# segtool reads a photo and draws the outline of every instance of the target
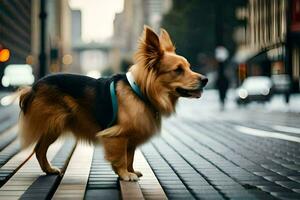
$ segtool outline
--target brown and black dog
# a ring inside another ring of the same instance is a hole
[[[67,74],[61,74],[48,76],[35,83],[32,88],[21,90],[20,103],[21,110],[20,117],[21,140],[24,148],[34,144],[36,156],[43,171],[49,174],[61,172],[48,162],[46,155],[48,147],[61,135],[66,132],[72,132],[78,139],[90,142],[102,142],[105,152],[105,157],[111,164],[113,169],[123,180],[134,181],[143,175],[133,169],[134,152],[137,146],[143,143],[160,130],[162,116],[169,116],[174,113],[176,104],[179,97],[190,97],[199,98],[208,80],[203,76],[191,70],[189,62],[183,57],[175,53],[175,48],[167,32],[162,29],[159,36],[145,25],[134,59],[135,63],[129,70],[144,99],[139,96],[132,88],[128,81],[122,78],[115,83],[115,93],[117,101],[117,110],[116,121],[110,126],[106,127],[107,123],[102,123],[101,119],[110,118],[112,114],[103,117],[105,108],[98,106],[106,94],[98,91],[101,79],[95,79],[84,76]]]

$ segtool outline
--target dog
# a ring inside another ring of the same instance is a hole
[[[176,54],[174,46],[166,30],[162,29],[159,36],[150,27],[145,26],[139,41],[134,57],[134,63],[125,75],[116,75],[110,78],[94,79],[86,76],[69,74],[54,74],[41,79],[30,88],[22,89],[19,102],[21,110],[20,115],[20,135],[23,148],[35,144],[34,150],[41,169],[47,174],[57,174],[61,173],[59,169],[51,165],[48,161],[46,155],[49,146],[56,141],[58,137],[67,132],[72,132],[78,139],[92,143],[99,142],[104,146],[105,157],[111,164],[112,168],[119,177],[126,181],[135,181],[143,174],[133,169],[134,152],[139,145],[144,143],[160,131],[162,117],[167,117],[175,112],[175,107],[179,97],[200,98],[208,79],[204,76],[191,70],[189,62],[182,56]]]

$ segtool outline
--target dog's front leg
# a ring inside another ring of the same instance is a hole
[[[127,151],[127,168],[129,172],[133,172],[134,173],[139,177],[143,176],[142,175],[142,173],[138,171],[135,171],[133,167],[134,155],[136,147],[134,146],[129,146],[128,144]]]
[[[102,140],[105,151],[105,155],[106,159],[110,162],[114,171],[118,174],[120,178],[126,181],[136,181],[138,180],[138,176],[134,173],[128,171],[127,166],[127,142],[128,142],[127,138],[123,137],[103,137]]]

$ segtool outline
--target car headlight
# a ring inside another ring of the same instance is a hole
[[[268,88],[264,88],[261,92],[261,94],[266,96],[267,95],[270,93],[270,89]]]
[[[10,81],[8,77],[4,76],[2,78],[2,84],[4,87],[8,87],[10,85]]]
[[[238,93],[240,98],[244,99],[247,98],[248,94],[247,90],[245,89],[239,89]]]

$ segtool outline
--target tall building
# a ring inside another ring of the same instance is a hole
[[[289,50],[287,54],[288,58],[287,59],[287,64],[290,65],[290,72],[292,75],[293,84],[293,88],[294,90],[299,92],[300,90],[300,0],[291,0],[289,5],[288,25],[287,36],[287,47]]]
[[[31,50],[31,40],[32,42],[31,33],[31,10],[32,0],[21,1],[23,0],[14,1],[6,0],[1,0],[0,3],[0,48],[5,48],[9,50],[10,54],[9,60],[5,62],[0,62],[0,80],[1,80],[5,66],[12,63],[17,64],[25,64],[27,59],[30,54]]]
[[[68,0],[48,0],[46,2],[47,16],[46,20],[47,29],[46,27],[47,37],[47,50],[50,56],[49,61],[49,67],[48,72],[55,72],[68,70],[72,61],[71,54],[72,35],[71,30],[71,9]]]
[[[145,2],[144,0],[145,14],[145,23],[152,27],[155,31],[159,31],[160,26],[163,18],[163,14],[167,13],[171,8],[172,4],[172,1],[170,0],[146,0]]]
[[[71,15],[72,27],[71,25],[72,32],[71,30],[72,37],[72,58],[73,62],[72,63],[72,67],[68,69],[69,72],[76,73],[82,73],[82,68],[81,64],[80,53],[75,51],[73,51],[74,45],[78,45],[78,44],[82,43],[82,14],[81,10],[71,10]]]
[[[41,51],[41,22],[40,18],[41,10],[41,1],[45,1],[45,10],[46,14],[45,23],[45,35],[43,41],[45,45],[45,49],[46,71],[48,73],[60,71],[65,70],[70,66],[72,59],[71,54],[71,10],[69,6],[68,0],[31,0],[31,26],[29,26],[31,29],[31,40],[30,63],[34,68],[35,73],[37,78],[40,70],[40,65],[39,58]]]
[[[110,55],[111,66],[112,66],[114,72],[119,71],[124,71],[132,62],[132,55],[136,49],[139,37],[143,30],[144,25],[148,25],[158,32],[161,24],[161,20],[164,13],[170,9],[172,0],[124,0],[124,8],[122,12],[115,15],[114,26],[114,34],[112,39],[114,48],[111,50]]]
[[[72,18],[72,44],[74,44],[80,42],[81,42],[82,38],[82,19],[81,10],[71,10]]]
[[[22,0],[17,1],[3,0],[0,3],[0,44],[9,49],[11,53],[11,58],[7,63],[26,63],[26,58],[29,54],[31,50],[31,0],[21,1]]]
[[[239,78],[241,80],[250,75],[263,75],[270,76],[279,74],[289,74],[292,83],[291,87],[292,91],[299,91],[300,82],[299,63],[300,54],[299,49],[300,44],[299,40],[300,36],[300,0],[274,0],[270,1],[260,0],[248,0],[248,4],[246,8],[241,8],[237,10],[237,17],[242,20],[246,20],[245,29],[241,33],[245,34],[244,41],[239,43],[239,50],[236,55],[236,60],[239,65]]]

